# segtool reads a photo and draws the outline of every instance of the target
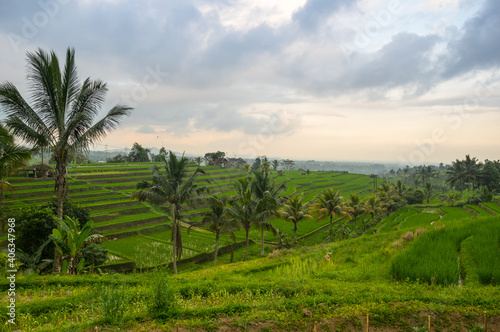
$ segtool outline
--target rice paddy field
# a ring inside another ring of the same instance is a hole
[[[500,331],[500,207],[497,202],[451,207],[437,203],[407,206],[382,218],[375,226],[363,230],[362,226],[370,217],[358,221],[362,236],[337,238],[332,242],[327,241],[328,220],[306,220],[298,224],[298,244],[292,248],[279,248],[273,236],[265,233],[265,256],[260,255],[260,231],[252,230],[248,261],[240,263],[245,247],[237,247],[220,255],[215,267],[212,260],[188,262],[179,266],[180,275],[173,275],[170,269],[150,267],[169,264],[172,248],[168,216],[160,209],[129,199],[137,181],[150,180],[149,165],[125,165],[77,167],[70,170],[70,199],[90,208],[100,232],[116,240],[103,243],[112,255],[109,264],[135,263],[137,270],[130,274],[110,273],[63,276],[18,275],[16,282],[16,327],[6,325],[7,297],[0,298],[0,331],[348,331],[426,331],[430,321],[432,331]],[[306,176],[297,171],[288,171],[276,181],[286,181],[288,194],[305,192],[308,199],[331,187],[340,190],[344,196],[355,192],[366,198],[374,186],[369,176],[316,171]],[[207,208],[194,204],[185,208],[182,235],[184,248],[183,259],[214,251],[214,235],[203,228],[186,229],[200,218]],[[15,178],[13,182],[20,189],[6,196],[7,210],[49,200],[53,194],[51,181]],[[205,167],[206,175],[199,181],[211,187],[215,194],[231,194],[233,180],[245,175],[242,171]],[[292,239],[293,224],[275,218],[272,223]],[[5,277],[0,282],[1,293],[7,292],[10,286]],[[219,244],[224,247],[231,239],[223,235]],[[235,234],[238,242],[244,240],[244,233],[240,231]],[[353,224],[348,222],[346,227],[352,231]]]
[[[90,209],[97,231],[109,238],[114,239],[103,244],[115,258],[110,264],[133,262],[140,268],[160,265],[171,261],[169,254],[155,255],[156,248],[167,248],[171,240],[168,214],[160,209],[138,201],[130,200],[138,182],[150,180],[153,163],[138,163],[136,164],[98,164],[87,166],[72,167],[68,169],[69,181],[69,199]],[[368,176],[356,174],[346,174],[330,172],[313,172],[308,175],[302,175],[300,171],[285,171],[283,176],[278,176],[277,172],[273,172],[272,176],[277,177],[276,182],[286,182],[287,189],[285,194],[289,195],[305,191],[307,200],[313,199],[315,195],[331,187],[342,191],[343,195],[358,193],[363,197],[371,193],[373,186],[372,181]],[[37,179],[22,177],[9,179],[16,190],[6,194],[4,205],[5,213],[33,204],[49,201],[54,196],[52,179]],[[199,228],[192,228],[188,234],[186,230],[191,224],[200,221],[208,209],[202,205],[194,203],[184,208],[183,217],[183,241],[187,246],[182,258],[188,258],[204,252],[212,251],[214,247],[213,235]],[[201,168],[206,172],[198,178],[198,184],[209,188],[209,194],[224,195],[233,195],[233,182],[238,178],[246,176],[242,170],[206,166]],[[301,222],[298,227],[298,238],[325,226],[329,222],[325,219],[320,221],[308,220]],[[293,237],[293,224],[276,218],[270,221],[292,240]],[[270,233],[265,232],[265,242],[276,242],[275,237]],[[235,232],[237,241],[243,241],[245,237],[244,230]],[[250,238],[260,241],[260,232],[252,229]],[[221,241],[221,245],[229,244],[229,236],[224,236]],[[6,235],[0,236],[0,242],[6,240]],[[192,165],[191,172],[196,168]]]

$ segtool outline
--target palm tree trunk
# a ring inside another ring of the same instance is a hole
[[[56,168],[56,180],[57,202],[57,218],[63,220],[63,209],[65,185],[66,166],[59,162]],[[58,250],[55,249],[53,265],[53,273],[60,273],[62,266],[62,257]]]
[[[176,261],[177,243],[177,225],[176,216],[176,212],[175,210],[173,214],[172,212],[172,234],[173,254],[173,260],[172,265],[173,263],[174,274],[178,274]]]
[[[296,236],[297,228],[297,222],[294,222],[294,243],[298,242],[297,241],[297,234]]]
[[[261,242],[262,246],[261,251],[261,256],[264,256],[265,252],[264,251],[264,228],[265,227],[261,226]]]
[[[244,256],[242,260],[243,261],[245,261],[247,257],[248,252],[249,240],[249,228],[245,228],[246,234],[246,244]]]
[[[215,248],[214,259],[214,265],[215,267],[217,262],[218,246],[219,234],[220,233],[216,232]]]
[[[329,241],[332,242],[332,220],[333,218],[331,214],[330,216],[329,231]]]

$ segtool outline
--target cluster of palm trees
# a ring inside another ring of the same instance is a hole
[[[471,198],[470,192],[472,187],[473,194],[480,187],[481,179],[481,172],[483,164],[476,159],[475,157],[471,158],[470,155],[466,155],[465,159],[461,160],[457,159],[453,161],[450,168],[446,172],[448,176],[447,182],[453,187],[456,185],[458,185],[460,189],[463,201],[464,191],[464,186],[466,186],[468,193],[468,202]]]
[[[184,156],[178,157],[170,151],[163,159],[164,170],[154,167],[152,181],[144,181],[137,184],[137,190],[132,197],[166,209],[172,221],[173,268],[176,275],[178,273],[177,262],[182,253],[182,239],[181,230],[183,221],[181,212],[193,201],[203,201],[210,208],[200,223],[183,225],[191,227],[207,226],[215,235],[214,266],[217,262],[220,234],[228,233],[235,239],[234,231],[241,229],[245,230],[245,250],[242,261],[248,258],[249,233],[252,228],[259,230],[261,237],[261,255],[264,255],[264,232],[268,231],[278,238],[280,233],[269,220],[278,217],[293,223],[294,240],[296,243],[298,223],[305,219],[315,219],[329,218],[329,240],[333,240],[333,224],[336,219],[343,232],[347,230],[346,221],[354,222],[354,229],[358,229],[358,220],[369,215],[373,224],[375,217],[383,212],[397,209],[404,201],[402,197],[407,189],[401,183],[394,185],[386,183],[381,184],[373,195],[363,199],[356,193],[352,193],[345,200],[341,195],[340,191],[336,191],[332,188],[321,193],[308,202],[304,193],[283,196],[286,186],[285,182],[277,182],[277,178],[271,178],[268,171],[261,169],[245,177],[237,179],[234,183],[234,194],[230,196],[200,195],[208,190],[195,179],[204,171],[199,167],[188,176],[187,171],[189,159]]]

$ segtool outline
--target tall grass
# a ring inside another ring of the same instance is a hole
[[[497,284],[500,277],[500,218],[490,218],[477,221],[464,220],[455,227],[447,227],[425,233],[407,250],[402,253],[392,261],[391,272],[396,279],[403,280],[422,281],[444,285],[457,284],[461,271],[465,273],[477,273],[478,279],[482,284]],[[466,253],[472,257],[467,257],[469,271],[460,266],[459,256],[462,242],[472,236],[474,240],[468,240],[467,245],[471,252]]]

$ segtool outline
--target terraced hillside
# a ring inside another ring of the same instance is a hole
[[[90,209],[97,230],[109,238],[118,239],[104,244],[112,254],[113,262],[135,261],[141,267],[157,265],[169,261],[171,248],[168,214],[159,209],[131,198],[138,182],[150,180],[152,163],[138,164],[99,164],[68,168],[69,199]],[[287,185],[287,195],[299,192],[305,192],[307,201],[330,186],[341,191],[345,195],[356,192],[365,197],[372,191],[372,181],[368,176],[355,174],[346,174],[327,172],[313,172],[308,175],[302,175],[300,171],[289,171],[278,177],[277,171],[272,173],[279,183],[285,181]],[[7,194],[4,203],[5,213],[28,205],[46,202],[54,197],[54,179],[37,179],[19,177],[10,179],[16,190]],[[198,228],[187,233],[188,224],[201,220],[207,208],[199,204],[193,204],[185,207],[183,214],[184,225],[183,238],[185,250],[182,257],[186,258],[204,252],[212,251],[214,243],[212,233]],[[235,169],[222,169],[218,167],[203,167],[205,174],[198,178],[199,184],[208,187],[211,194],[233,194],[233,183],[237,178],[245,176],[245,172]],[[326,220],[318,222],[310,220],[300,223],[297,236],[303,236],[326,225]],[[291,238],[293,234],[292,224],[279,219],[275,219],[270,221]],[[244,231],[240,231],[235,234],[238,242],[244,239]],[[249,235],[255,239],[260,239],[260,233],[255,230]],[[265,241],[276,241],[272,234],[266,234]],[[221,244],[229,243],[229,237],[223,237]]]

